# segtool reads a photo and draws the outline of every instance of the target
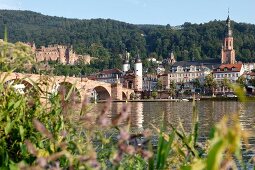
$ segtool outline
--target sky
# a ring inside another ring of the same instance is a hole
[[[108,19],[108,18],[135,24],[157,24],[164,25],[169,24],[173,26],[181,25],[185,22],[198,23],[203,23],[214,20],[226,20],[228,13],[228,7],[230,10],[230,18],[235,21],[255,24],[255,0],[0,0],[0,9],[32,10],[46,15],[70,18],[88,19],[95,18],[103,18]]]

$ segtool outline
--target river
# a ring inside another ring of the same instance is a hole
[[[140,132],[147,128],[152,129],[152,124],[159,128],[163,121],[165,121],[167,127],[170,131],[170,123],[176,126],[181,122],[186,132],[190,132],[192,123],[192,102],[135,102],[123,103],[112,103],[111,110],[109,117],[113,117],[117,113],[121,112],[123,105],[129,104],[131,107],[131,123],[132,131]],[[202,141],[208,139],[209,134],[212,127],[223,118],[224,115],[232,118],[232,115],[237,114],[240,120],[242,129],[250,133],[251,137],[249,140],[249,145],[254,148],[255,144],[255,102],[248,102],[244,103],[236,101],[197,101],[196,103],[199,119],[199,140]],[[91,110],[94,112],[100,112],[105,104],[99,103]],[[249,154],[248,158],[255,154],[253,152]]]

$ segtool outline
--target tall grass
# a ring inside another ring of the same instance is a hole
[[[141,134],[131,134],[129,130],[130,114],[130,110],[129,103],[124,105],[121,112],[115,117],[110,119],[108,115],[110,111],[110,99],[105,105],[101,113],[92,113],[88,111],[91,106],[88,102],[84,101],[80,111],[74,113],[71,107],[64,107],[71,103],[72,92],[68,91],[64,94],[58,94],[48,101],[47,108],[40,102],[39,98],[32,101],[29,95],[20,94],[9,85],[5,83],[5,78],[1,76],[0,89],[1,96],[0,101],[0,165],[1,169],[25,169],[29,168],[50,169],[58,169],[62,168],[77,169],[185,169],[210,169],[214,170],[221,169],[237,169],[237,167],[247,168],[242,158],[242,141],[247,141],[247,134],[242,131],[239,120],[237,116],[231,118],[232,124],[228,124],[229,118],[225,117],[217,124],[213,130],[213,137],[204,144],[198,143],[198,131],[199,121],[195,101],[193,105],[192,128],[191,133],[184,132],[181,122],[177,128],[170,124],[172,130],[167,131],[163,122],[160,130],[154,127],[158,132],[158,141],[156,149],[152,144],[152,139],[151,132],[148,130]],[[135,142],[137,138],[143,139],[139,145]],[[127,123],[123,127],[123,121]],[[37,86],[36,81],[33,86]]]

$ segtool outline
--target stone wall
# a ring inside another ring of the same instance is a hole
[[[79,59],[83,61],[86,64],[90,64],[91,59],[90,55],[79,55],[74,52],[72,46],[71,47],[63,45],[56,45],[58,44],[52,45],[47,46],[49,47],[42,46],[38,49],[37,50],[34,43],[25,43],[28,44],[30,46],[35,53],[36,59],[37,62],[48,61],[58,61],[59,63],[66,64],[70,64],[72,65],[76,63]]]

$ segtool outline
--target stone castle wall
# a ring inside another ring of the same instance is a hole
[[[38,49],[37,50],[34,43],[26,43],[31,46],[33,51],[35,52],[36,61],[38,62],[47,61],[57,61],[63,64],[70,64],[72,65],[76,63],[79,59],[83,61],[86,64],[90,64],[90,63],[91,58],[90,55],[77,55],[73,50],[72,45],[71,47],[63,45],[49,45],[48,47],[42,46]]]

